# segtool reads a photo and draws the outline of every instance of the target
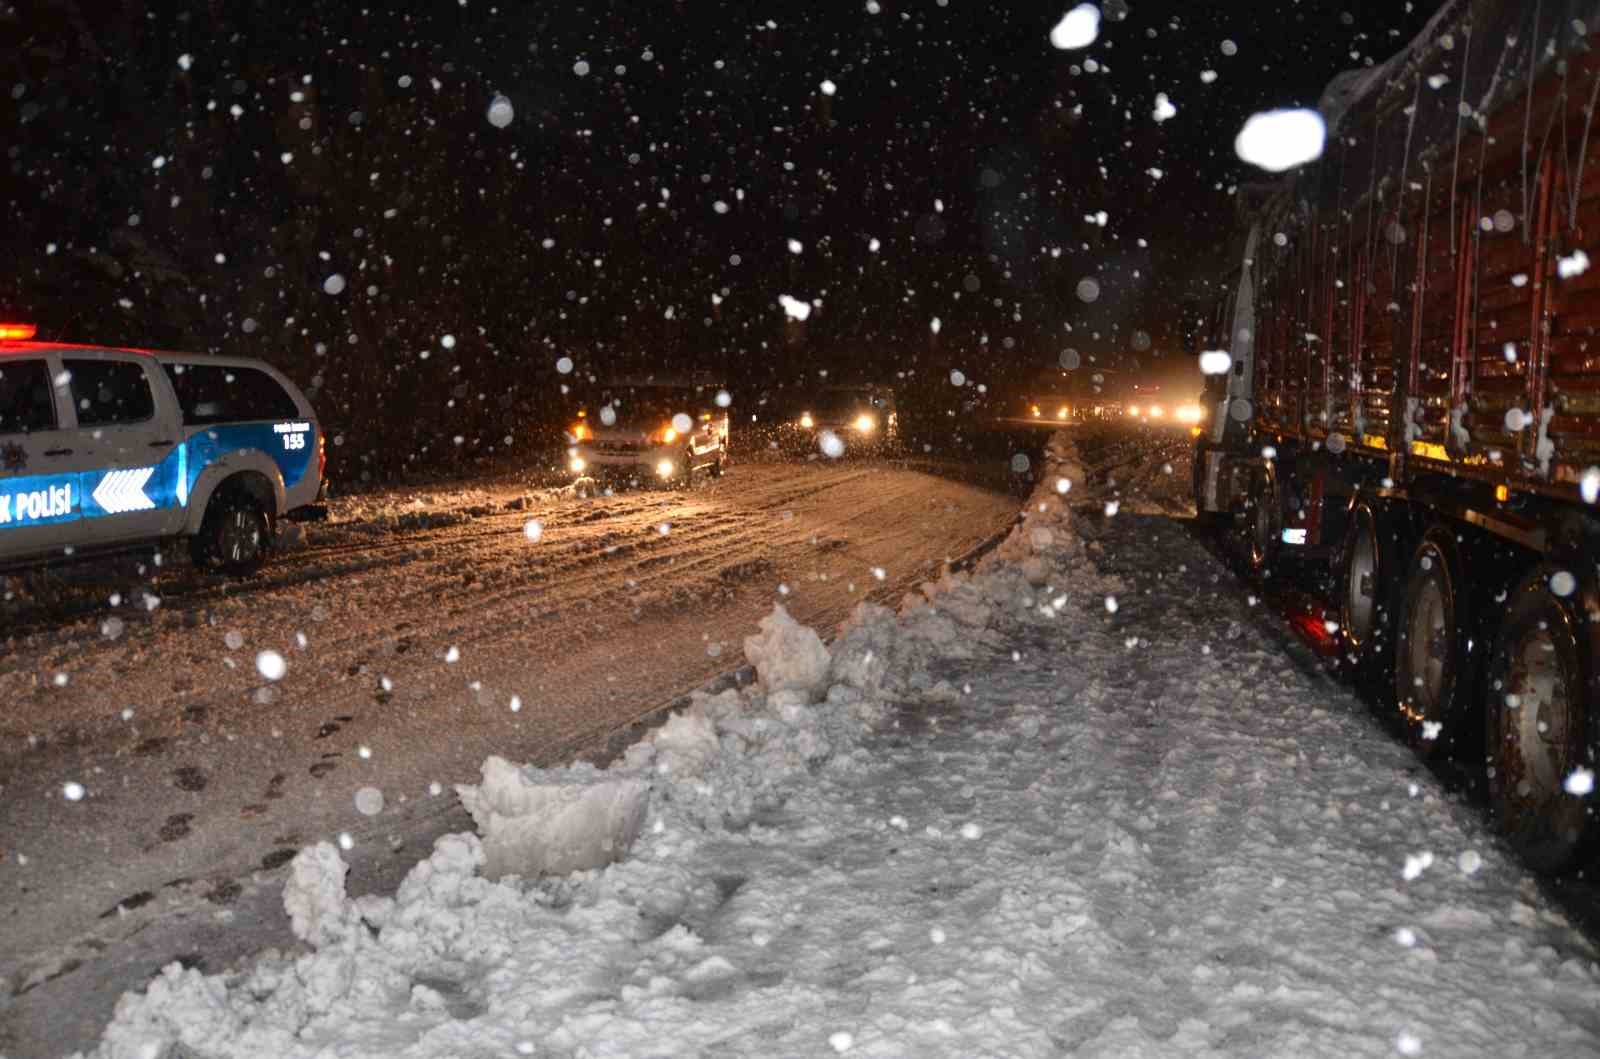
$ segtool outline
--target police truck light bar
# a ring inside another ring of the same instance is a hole
[[[23,323],[0,323],[0,341],[25,341],[33,338],[37,332],[36,325]]]

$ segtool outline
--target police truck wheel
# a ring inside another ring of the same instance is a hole
[[[1579,768],[1593,770],[1583,689],[1588,685],[1584,668],[1595,663],[1583,656],[1579,615],[1549,587],[1549,568],[1526,579],[1516,592],[1496,642],[1490,666],[1485,706],[1485,735],[1489,762],[1488,786],[1490,810],[1498,826],[1529,864],[1540,870],[1559,871],[1581,862],[1594,833],[1587,807],[1593,796],[1577,781],[1570,792],[1567,785]]]
[[[1427,757],[1465,744],[1471,690],[1470,661],[1467,651],[1469,608],[1450,529],[1441,527],[1428,531],[1413,554],[1408,571],[1395,637],[1394,670],[1395,699],[1414,745]]]
[[[213,496],[208,506],[200,530],[191,540],[191,553],[197,565],[237,576],[253,573],[261,567],[270,548],[271,522],[260,503],[245,490],[235,489]]]

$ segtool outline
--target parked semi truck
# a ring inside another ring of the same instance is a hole
[[[1344,659],[1399,715],[1422,754],[1446,753],[1480,771],[1493,818],[1533,865],[1556,871],[1586,862],[1600,838],[1594,775],[1600,742],[1600,239],[1600,1],[1460,0],[1446,4],[1418,39],[1386,63],[1334,79],[1320,103],[1328,134],[1323,156],[1268,188],[1242,189],[1243,232],[1212,321],[1207,426],[1196,441],[1194,483],[1199,517],[1235,534],[1249,565],[1268,580],[1320,574]]]

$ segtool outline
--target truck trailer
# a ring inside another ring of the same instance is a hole
[[[1318,575],[1346,666],[1393,708],[1423,755],[1447,753],[1476,772],[1498,827],[1534,867],[1562,871],[1585,863],[1600,837],[1593,780],[1600,741],[1600,219],[1600,1],[1452,0],[1406,49],[1382,64],[1335,78],[1318,104],[1328,134],[1322,156],[1269,186],[1241,190],[1242,229],[1227,288],[1215,304],[1206,358],[1208,423],[1197,439],[1193,479],[1199,518],[1233,534],[1248,565],[1264,580]]]

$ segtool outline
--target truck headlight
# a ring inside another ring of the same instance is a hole
[[[866,414],[862,414],[855,419],[854,424],[855,429],[861,433],[871,433],[876,427],[876,420],[870,415]]]
[[[659,477],[663,479],[669,479],[675,474],[675,464],[670,460],[661,460],[657,465],[656,470]]]
[[[569,461],[570,470],[574,473],[581,474],[586,468],[586,461],[580,456],[572,456]]]
[[[801,414],[799,421],[799,425],[805,429],[811,429],[815,426],[813,418],[809,412]]]

